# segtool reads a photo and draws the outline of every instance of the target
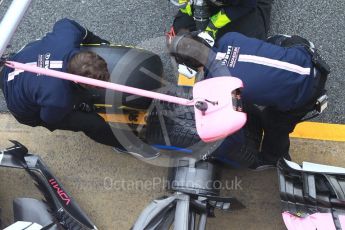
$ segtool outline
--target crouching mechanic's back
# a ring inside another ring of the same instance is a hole
[[[250,38],[238,33],[228,33],[219,40],[218,46],[213,48],[214,52],[210,52],[209,63],[210,69],[206,78],[221,76],[225,74],[224,69],[233,76],[240,78],[244,84],[242,95],[246,102],[267,106],[272,106],[282,111],[287,111],[301,106],[311,99],[315,79],[313,76],[314,70],[311,56],[307,50],[302,45],[289,48],[285,48],[259,40]],[[226,67],[225,69],[219,68],[219,65]]]
[[[329,67],[316,52],[313,44],[305,39],[298,36],[277,35],[270,38],[266,41],[250,38],[238,33],[228,33],[219,39],[218,44],[211,49],[209,39],[204,39],[204,35],[199,32],[193,32],[178,35],[170,45],[170,51],[179,64],[183,64],[195,70],[205,70],[204,78],[224,76],[233,76],[243,80],[242,98],[245,105],[260,105],[262,109],[259,115],[259,123],[264,131],[264,136],[260,150],[256,146],[249,150],[256,155],[255,162],[249,162],[251,168],[258,168],[265,165],[274,166],[280,157],[290,158],[289,153],[290,140],[289,133],[293,131],[297,123],[301,121],[306,114],[323,108],[322,104],[326,103],[324,92],[325,83],[329,72]]]
[[[118,142],[114,136],[109,126],[96,112],[86,109],[81,109],[79,105],[87,103],[87,86],[66,80],[58,79],[19,70],[14,70],[5,66],[2,72],[3,90],[6,102],[9,110],[20,123],[32,126],[43,126],[52,131],[58,129],[77,131],[82,131],[91,138],[101,143],[113,146],[118,146]],[[80,75],[100,80],[108,81],[110,77],[105,60],[94,52],[86,51],[80,51],[80,43],[108,43],[72,20],[62,19],[55,23],[53,31],[49,33],[40,40],[35,41],[27,45],[21,50],[10,58],[10,60],[37,66]]]

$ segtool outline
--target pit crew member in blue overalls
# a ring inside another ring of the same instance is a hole
[[[325,107],[326,97],[324,88],[329,70],[328,65],[321,59],[312,43],[298,36],[277,35],[269,38],[267,42],[245,36],[235,32],[228,33],[219,39],[218,44],[210,49],[210,39],[205,39],[204,32],[195,31],[176,36],[170,45],[170,51],[178,63],[183,64],[195,70],[204,71],[205,79],[221,76],[233,76],[243,80],[242,98],[244,103],[262,106],[261,116],[264,135],[261,149],[248,164],[251,169],[263,169],[275,166],[279,158],[284,157],[289,159],[289,148],[290,144],[289,135],[294,129],[297,123],[301,121],[309,112],[316,110],[320,112]],[[243,143],[243,129],[227,139],[220,154],[231,156],[231,151],[239,151]]]
[[[13,115],[20,123],[34,127],[37,126],[42,126],[52,131],[58,129],[84,132],[87,136],[100,143],[117,147],[121,146],[115,137],[109,125],[93,110],[93,106],[88,97],[87,86],[69,81],[22,71],[4,67],[2,71],[2,82],[4,95],[8,108]],[[40,67],[48,68],[80,75],[100,80],[108,81],[110,76],[107,69],[107,65],[103,58],[93,52],[80,51],[80,43],[108,43],[107,41],[95,35],[74,21],[65,18],[58,21],[54,25],[53,30],[41,39],[30,43],[13,56],[9,58],[9,60],[36,65]]]

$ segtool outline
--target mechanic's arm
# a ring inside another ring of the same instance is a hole
[[[192,15],[193,15],[192,9],[191,5],[188,0],[179,0],[180,6],[180,8],[174,19],[172,27],[175,34],[185,30],[188,31],[195,31],[196,29],[196,24]]]
[[[208,32],[214,39],[218,30],[218,29],[223,27],[231,21],[226,14],[224,10],[225,9],[223,9],[218,12],[218,13],[214,15],[210,18],[210,22],[206,29],[207,33]],[[189,1],[190,0],[179,0],[178,2],[180,5],[180,12],[191,17],[193,16],[193,10]]]
[[[76,47],[79,47],[81,43],[90,44],[109,44],[109,42],[97,36],[90,31],[85,28],[75,21],[70,19],[65,18],[56,22],[53,28],[53,33],[58,39],[62,39],[59,42],[63,41],[66,44],[70,42]]]
[[[232,45],[232,40],[233,33],[226,33],[219,39],[218,44],[214,47],[209,49],[208,57],[206,65],[204,65],[206,69],[207,76],[204,77],[209,78],[224,76],[232,76],[230,68],[220,59],[216,57],[219,51],[220,52],[226,53],[229,45]]]
[[[179,6],[181,12],[190,16],[194,15],[193,14],[191,5],[189,0],[178,0],[178,2],[180,6],[180,8]]]
[[[242,1],[236,4],[234,2],[231,6],[227,6],[222,9],[217,13],[210,18],[210,22],[206,29],[206,30],[214,39],[216,36],[217,31],[228,24],[237,20],[246,15],[254,9],[255,9],[257,4],[256,0],[242,0]],[[230,4],[233,1],[229,0]]]

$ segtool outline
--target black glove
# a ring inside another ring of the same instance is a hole
[[[187,15],[189,14],[182,13],[180,10],[175,17],[174,22],[173,20],[173,25],[172,25],[176,34],[182,30],[182,29],[191,31],[195,31],[197,28],[196,29],[196,24],[192,16]]]
[[[88,44],[108,44],[109,46],[110,42],[106,40],[101,38],[93,33],[91,31],[87,30],[87,35],[83,41],[83,43]]]
[[[81,103],[74,105],[74,111],[79,111],[83,112],[88,113],[94,112],[96,109],[96,107],[92,104],[85,102],[81,102]]]

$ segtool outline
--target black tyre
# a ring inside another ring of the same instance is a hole
[[[153,102],[153,110],[149,113],[147,123],[146,139],[149,144],[154,145],[166,145],[173,146],[181,148],[187,148],[201,141],[197,133],[195,125],[194,110],[193,106],[183,106],[171,103],[155,100]],[[165,93],[169,95],[182,97],[187,98],[191,97],[190,88],[172,88]]]
[[[258,154],[262,137],[262,131],[260,115],[260,111],[256,108],[252,106],[248,108],[248,121],[244,128],[245,142],[238,151],[226,150],[230,152],[224,152],[221,142],[208,144],[201,144],[202,142],[196,131],[194,113],[194,108],[191,106],[182,106],[170,103],[158,101],[154,100],[154,109],[149,113],[147,122],[146,139],[147,142],[152,145],[166,145],[181,148],[189,148],[199,143],[199,150],[208,145],[206,148],[208,152],[199,153],[195,156],[202,158],[206,155],[213,157],[217,159],[219,155],[225,155],[228,160],[235,163],[233,166],[240,167],[246,167],[250,165],[254,162],[256,153]],[[191,91],[187,88],[172,88],[165,93],[172,95],[187,98],[191,98]],[[200,148],[200,144],[204,146]]]

